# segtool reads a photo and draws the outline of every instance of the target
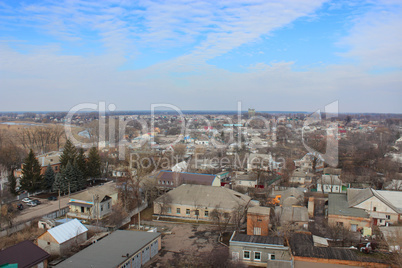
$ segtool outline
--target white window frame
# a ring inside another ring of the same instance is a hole
[[[268,256],[268,260],[276,260],[276,256],[275,255],[277,254],[273,254],[269,253]],[[272,259],[272,254],[274,257],[274,259]]]
[[[252,252],[254,253],[253,258],[254,256],[254,261],[261,261],[262,257],[262,252],[256,251]],[[260,254],[260,258],[258,259],[255,258],[255,254],[258,253]]]
[[[251,258],[251,251],[249,250],[243,250],[243,259],[246,260],[250,260]],[[248,252],[249,254],[249,258],[246,258],[244,254],[246,253],[244,252]]]

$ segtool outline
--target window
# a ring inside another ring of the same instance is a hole
[[[373,207],[373,211],[376,211],[376,207]]]
[[[254,252],[254,260],[259,261],[261,261],[261,252]]]
[[[386,215],[386,217],[389,221],[390,219],[390,215]]]
[[[108,209],[110,209],[110,202],[108,202],[107,205],[108,205]]]
[[[335,190],[338,191],[338,186],[335,186]]]
[[[162,181],[162,184],[165,184],[165,181]]]
[[[177,208],[176,211],[177,214],[180,214],[181,213],[180,208]]]
[[[101,210],[102,212],[103,210],[103,205],[100,206]]]
[[[81,207],[81,213],[84,213],[85,208],[83,207]]]
[[[250,251],[244,251],[243,258],[244,259],[248,259],[249,261],[250,257]]]
[[[161,180],[159,180],[158,183],[161,184]]]
[[[268,259],[273,260],[275,260],[275,254],[268,254]]]
[[[186,215],[190,215],[190,209],[186,209]]]
[[[257,218],[258,223],[259,222],[262,222],[262,219],[261,218]]]
[[[167,213],[171,213],[171,207],[168,207],[167,209]]]
[[[209,212],[206,210],[204,213],[205,218],[206,217],[209,217]]]
[[[336,225],[339,226],[343,226],[343,222],[336,222]]]
[[[199,216],[199,210],[195,210],[195,215],[198,216]]]
[[[258,227],[254,227],[254,229],[253,234],[256,235],[261,235],[261,228]]]

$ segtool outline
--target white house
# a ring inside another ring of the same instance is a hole
[[[342,181],[340,180],[338,175],[330,175],[324,174],[317,182],[317,192],[332,193],[341,193],[342,191]]]

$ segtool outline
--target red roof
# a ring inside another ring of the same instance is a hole
[[[30,241],[26,240],[8,248],[4,250],[0,251],[0,265],[7,264],[13,264],[17,263],[19,268],[31,267],[37,265],[45,260],[51,256],[45,251]]]

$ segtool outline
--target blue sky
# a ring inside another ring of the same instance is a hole
[[[115,104],[118,110],[148,110],[153,103],[167,103],[188,110],[235,110],[240,100],[244,109],[251,107],[261,111],[277,110],[290,111],[314,111],[334,101],[339,101],[339,112],[367,112],[402,113],[402,35],[402,2],[398,0],[370,1],[279,0],[219,1],[132,1],[124,0],[86,1],[80,0],[0,1],[0,110],[7,111],[36,110],[68,110],[81,103],[97,103],[101,101]]]

